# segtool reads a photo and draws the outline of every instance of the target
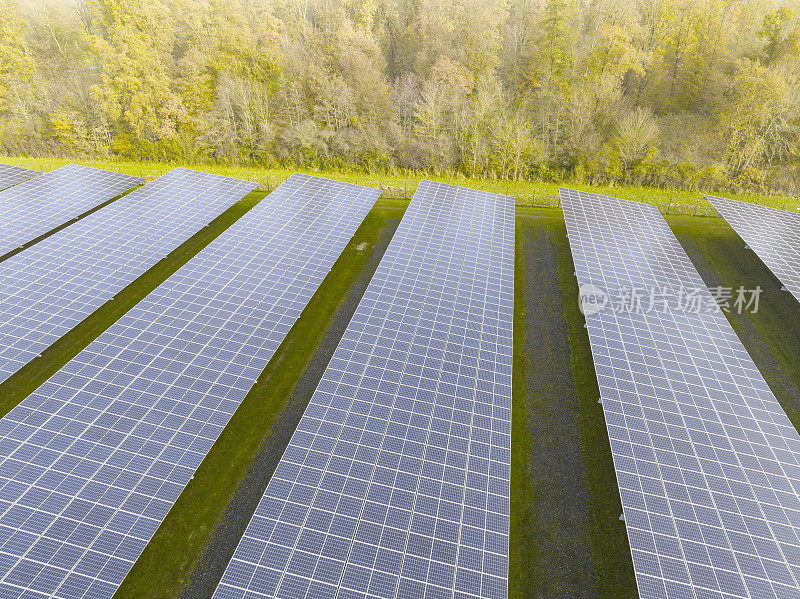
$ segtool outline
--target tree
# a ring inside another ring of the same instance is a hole
[[[794,12],[790,6],[783,6],[764,15],[761,27],[758,32],[759,37],[763,39],[765,43],[763,51],[763,61],[768,66],[778,59],[785,50],[792,47],[797,48],[797,34],[794,26]]]
[[[738,176],[748,169],[774,166],[798,158],[797,142],[800,131],[800,86],[796,73],[789,71],[772,71],[760,62],[740,58],[735,65],[733,74],[727,81],[726,97],[727,105],[720,115],[725,127],[725,136],[728,140],[727,161],[732,176]]]
[[[638,107],[623,115],[619,120],[615,142],[624,174],[629,174],[634,167],[641,164],[655,153],[659,132],[658,125],[652,113],[647,109]]]
[[[7,111],[12,95],[21,93],[19,87],[31,82],[35,69],[35,63],[28,54],[26,35],[28,28],[27,23],[18,17],[19,12],[15,2],[11,0],[0,0],[0,115]]]
[[[472,176],[484,174],[489,165],[490,157],[490,152],[499,114],[507,110],[505,98],[501,87],[496,79],[484,76],[480,79],[470,100],[466,107],[464,127],[460,136],[465,142],[462,147],[462,162],[467,173]]]
[[[532,63],[531,82],[538,88],[559,90],[566,98],[571,88],[575,56],[574,47],[578,36],[574,26],[578,8],[573,0],[548,0],[543,18],[540,24],[540,31]]]
[[[0,151],[9,153],[267,164],[293,163],[361,169],[406,169],[482,177],[576,179],[608,183],[637,180],[656,185],[795,192],[800,171],[800,67],[799,0],[428,0],[38,0],[0,0]]]
[[[393,82],[402,77],[413,72],[416,55],[419,49],[420,29],[420,0],[399,0],[395,2],[389,3],[385,6],[383,48],[387,69],[387,77]]]
[[[503,179],[519,180],[523,178],[535,164],[540,164],[545,158],[543,149],[535,144],[532,136],[533,128],[529,120],[521,110],[513,111],[509,109],[499,116],[493,148],[500,160],[501,175]]]
[[[150,142],[175,138],[187,112],[174,83],[172,54],[175,42],[174,22],[169,6],[165,0],[145,0],[133,3],[122,0],[92,0],[95,33],[91,38],[92,49],[96,52],[101,68],[101,80],[93,89],[96,98],[103,106],[110,119],[116,123],[120,143],[127,139],[140,139]]]

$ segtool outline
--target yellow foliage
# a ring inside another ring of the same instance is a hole
[[[25,84],[31,81],[35,68],[33,60],[28,56],[26,36],[28,27],[26,22],[18,16],[20,11],[13,0],[0,0],[0,115],[7,110],[9,102],[14,86]]]

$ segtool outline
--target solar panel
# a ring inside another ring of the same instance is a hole
[[[217,589],[216,599],[279,597],[324,599],[330,597],[482,597],[496,599],[507,596],[513,293],[514,213],[513,198],[426,181],[422,181],[322,378]]]
[[[800,597],[800,438],[722,312],[712,307],[716,302],[656,207],[583,192],[561,190],[561,199],[581,294],[604,295],[612,301],[585,302],[586,322],[610,441],[639,592],[642,598]],[[642,309],[625,309],[612,298],[630,296],[632,289],[659,291],[658,297],[697,296],[703,309],[695,311],[670,300],[642,303]]]
[[[800,214],[739,201],[716,197],[705,196],[722,216],[795,297],[800,301]]]
[[[7,598],[61,597],[111,597],[145,546],[373,204],[381,191],[302,175],[293,175],[157,288],[0,421],[0,596]]]
[[[0,383],[5,380],[201,228],[256,187],[255,183],[184,169],[177,169],[132,192],[18,254],[0,263]]]
[[[42,174],[38,171],[4,164],[0,164],[0,190],[17,184]]]
[[[68,165],[41,175],[0,192],[0,255],[5,254],[73,219],[141,183],[144,179],[78,165]]]

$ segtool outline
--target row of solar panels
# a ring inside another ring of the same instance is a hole
[[[642,598],[800,597],[800,437],[738,338],[713,296],[656,207],[582,192],[561,190],[561,199],[580,289],[586,292],[584,311],[620,492],[639,593]],[[708,198],[798,299],[800,215],[718,198]],[[604,299],[627,291],[629,303],[624,309],[603,309]],[[644,300],[639,310],[631,301],[633,292],[655,292],[659,303],[653,307]],[[692,305],[676,302],[681,296],[694,298]]]
[[[509,198],[422,181],[295,433],[218,588],[219,597],[504,597],[507,577],[513,275],[513,204]],[[207,247],[0,421],[0,594],[7,596],[111,596],[374,202],[378,191],[296,174]],[[587,311],[587,320],[638,582],[642,597],[784,597],[798,593],[798,436],[722,314],[651,310],[645,312]],[[255,186],[249,183],[179,168],[0,263],[1,372],[4,379]],[[657,210],[641,204],[562,190],[562,202],[581,286],[696,291],[711,296]],[[0,211],[19,201],[27,210],[0,212],[13,226],[12,249],[112,198],[139,181],[80,167],[66,167],[60,184],[58,170],[0,194]],[[757,252],[772,251],[766,261],[792,289],[797,216],[712,198]],[[61,214],[41,224],[47,202]],[[91,190],[94,204],[82,203],[81,185]]]
[[[513,200],[500,196],[423,181],[384,256],[218,590],[220,596],[481,596],[505,596],[507,579],[513,276]],[[0,420],[0,597],[111,597],[379,195],[377,190],[296,174],[248,212]],[[94,211],[0,262],[0,375],[3,381],[255,186],[249,183],[180,168],[98,209],[140,180],[83,167],[65,167],[0,192],[4,254],[36,239],[69,219]]]

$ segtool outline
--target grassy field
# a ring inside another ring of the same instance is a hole
[[[563,219],[559,209],[521,206],[517,208],[511,519],[509,588],[511,598],[636,597],[636,589],[617,487],[584,321],[578,309],[576,279]],[[403,200],[379,200],[218,440],[116,594],[125,598],[209,597],[245,527],[294,428],[407,204]],[[668,216],[670,224],[708,285],[763,287],[761,308],[756,314],[729,315],[729,319],[797,428],[800,423],[800,305],[720,218]],[[263,190],[249,195],[151,269],[0,387],[0,415],[4,414],[264,196]],[[257,174],[274,176],[275,171],[218,171],[258,180]],[[167,165],[147,165],[154,175]]]
[[[183,166],[258,182],[262,190],[269,191],[282,182],[298,169],[273,168],[269,169],[254,167],[220,165],[151,163],[114,161],[99,161],[75,159],[73,162],[147,178],[152,180],[177,166]],[[700,192],[668,190],[635,186],[598,187],[566,182],[564,186],[658,205],[664,213],[714,214],[713,208],[704,200]],[[457,177],[427,177],[433,180],[515,196],[519,205],[536,205],[557,206],[558,184],[537,182],[492,181]],[[419,175],[385,174],[370,175],[349,171],[312,171],[299,169],[307,173],[360,184],[385,188],[384,197],[411,199],[420,179]],[[800,208],[800,199],[752,194],[721,194],[727,197],[793,210]],[[1,157],[0,162],[45,171],[69,164],[71,160],[47,158]]]

